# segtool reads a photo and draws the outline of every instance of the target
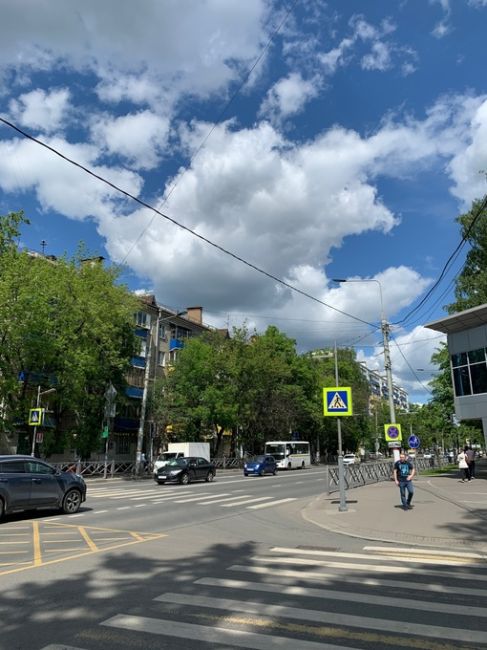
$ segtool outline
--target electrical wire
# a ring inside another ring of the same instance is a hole
[[[0,116],[0,122],[19,133],[24,137],[43,147],[65,161],[81,170],[142,206],[153,211],[163,218],[228,256],[232,258],[294,292],[299,294],[315,302],[347,317],[379,330],[378,326],[333,306],[323,301],[259,267],[191,229],[173,218],[169,216],[127,191],[74,160],[65,155],[58,150],[24,131],[11,122]]]
[[[421,301],[402,319],[394,323],[396,325],[405,323],[414,313],[418,311],[421,307],[429,298],[436,289],[442,280],[450,266],[454,262],[461,250],[468,240],[468,238],[481,214],[487,206],[487,194],[483,199],[467,230],[459,243],[446,262],[439,276],[433,285],[428,291]]]
[[[419,378],[415,371],[412,367],[399,346],[399,345],[393,336],[391,336],[391,340],[393,341],[400,353],[402,357],[411,371],[413,375],[418,382],[425,391],[431,394],[432,394],[432,390],[429,387],[425,386]]]

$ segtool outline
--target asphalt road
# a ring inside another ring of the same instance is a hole
[[[291,650],[423,648],[430,650],[454,648],[487,648],[487,569],[480,559],[459,553],[444,555],[434,550],[375,548],[360,540],[333,535],[302,520],[301,508],[325,489],[323,469],[279,473],[276,477],[244,478],[241,474],[219,473],[214,483],[157,486],[153,481],[98,481],[89,484],[88,500],[79,515],[67,516],[47,513],[10,517],[0,527],[0,610],[2,614],[1,650],[57,650],[174,649],[253,648]]]

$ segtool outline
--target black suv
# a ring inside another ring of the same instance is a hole
[[[211,483],[216,473],[215,465],[203,458],[199,457],[187,457],[183,458],[172,459],[163,466],[158,469],[157,473],[154,477],[157,483],[162,484],[168,481],[177,481],[183,484],[187,484],[194,480],[204,480]]]
[[[71,514],[76,513],[86,497],[86,485],[82,477],[72,472],[62,472],[43,461],[29,456],[13,455],[2,455],[0,459],[0,519],[6,514],[19,511],[42,509],[61,509],[64,513]]]

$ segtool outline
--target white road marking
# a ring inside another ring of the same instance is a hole
[[[254,503],[260,501],[269,500],[275,498],[271,496],[266,496],[264,497],[259,497],[247,499],[243,501],[237,502],[239,503],[224,504],[220,505],[220,507],[225,508],[236,507],[250,503]]]
[[[199,641],[209,643],[213,645],[220,644],[228,644],[232,647],[245,648],[253,650],[296,650],[297,646],[301,650],[358,650],[349,646],[330,644],[322,642],[313,642],[266,634],[266,635],[235,629],[197,625],[188,623],[181,623],[166,619],[160,619],[138,616],[130,616],[117,615],[101,623],[106,626],[158,635]]]
[[[211,505],[217,503],[226,502],[240,499],[250,497],[250,495],[238,495],[240,496],[227,497],[227,498],[212,500],[214,501],[204,501],[199,503],[198,505]]]
[[[423,551],[424,556],[430,556],[426,558],[417,557],[411,552],[411,557],[407,557],[408,549],[402,549],[404,555],[399,555],[400,549],[396,549],[395,554],[392,554],[387,548],[384,555],[378,555],[316,550],[301,549],[282,547],[275,547],[271,549],[272,552],[293,554],[308,555],[316,557],[332,557],[341,558],[368,559],[372,561],[388,562],[419,563],[422,565],[431,564],[463,566],[467,565],[476,568],[483,568],[487,569],[487,564],[475,564],[471,561],[477,557],[481,557],[480,555],[454,559],[457,554],[444,552],[443,555],[448,557],[448,561],[443,557],[436,558],[430,557],[434,554]],[[377,550],[378,547],[364,547],[368,548]]]
[[[330,612],[278,605],[202,596],[194,596],[187,594],[169,592],[159,596],[154,600],[166,603],[223,610],[257,615],[261,618],[265,616],[324,624],[340,625],[348,628],[352,627],[377,630],[433,638],[444,640],[453,640],[465,643],[485,643],[486,635],[485,631],[472,630],[463,624],[460,628],[455,628],[417,623],[406,622],[384,618],[364,617],[346,613]],[[295,644],[302,648],[302,641],[297,644],[295,639]]]
[[[308,587],[288,586],[272,583],[262,583],[240,580],[233,580],[214,578],[203,578],[195,581],[195,584],[201,584],[209,586],[228,588],[234,590],[238,589],[316,598],[376,605],[383,607],[390,607],[451,614],[455,616],[467,615],[487,618],[487,610],[482,607],[464,606],[456,604],[442,603],[436,603],[429,601],[419,601],[414,599],[394,598],[369,594],[342,592],[332,589],[320,589]]]
[[[296,500],[295,498],[284,498],[286,499],[282,499],[268,503],[251,506],[248,506],[248,509],[259,509],[267,507],[273,507],[284,503],[289,502]]]
[[[285,570],[267,567],[235,565],[229,567],[229,570],[234,571],[242,572],[246,574],[253,573],[260,575],[269,576],[273,579],[280,578],[288,578],[293,580],[312,580],[317,581],[321,584],[327,584],[336,585],[337,577],[342,582],[349,583],[354,585],[358,584],[356,576],[348,575],[342,573],[328,573],[317,569],[310,571]],[[416,591],[426,591],[435,593],[450,594],[453,596],[461,595],[476,596],[487,598],[487,590],[458,586],[456,583],[450,586],[446,586],[439,584],[427,584],[415,582],[407,582],[402,576],[399,580],[391,580],[380,578],[369,578],[361,577],[360,581],[361,585],[376,587],[391,587],[397,589],[410,589]]]

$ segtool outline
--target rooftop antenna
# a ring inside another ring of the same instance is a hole
[[[45,256],[45,248],[47,244],[48,243],[44,240],[43,240],[39,243],[41,243],[42,253],[43,256]]]

